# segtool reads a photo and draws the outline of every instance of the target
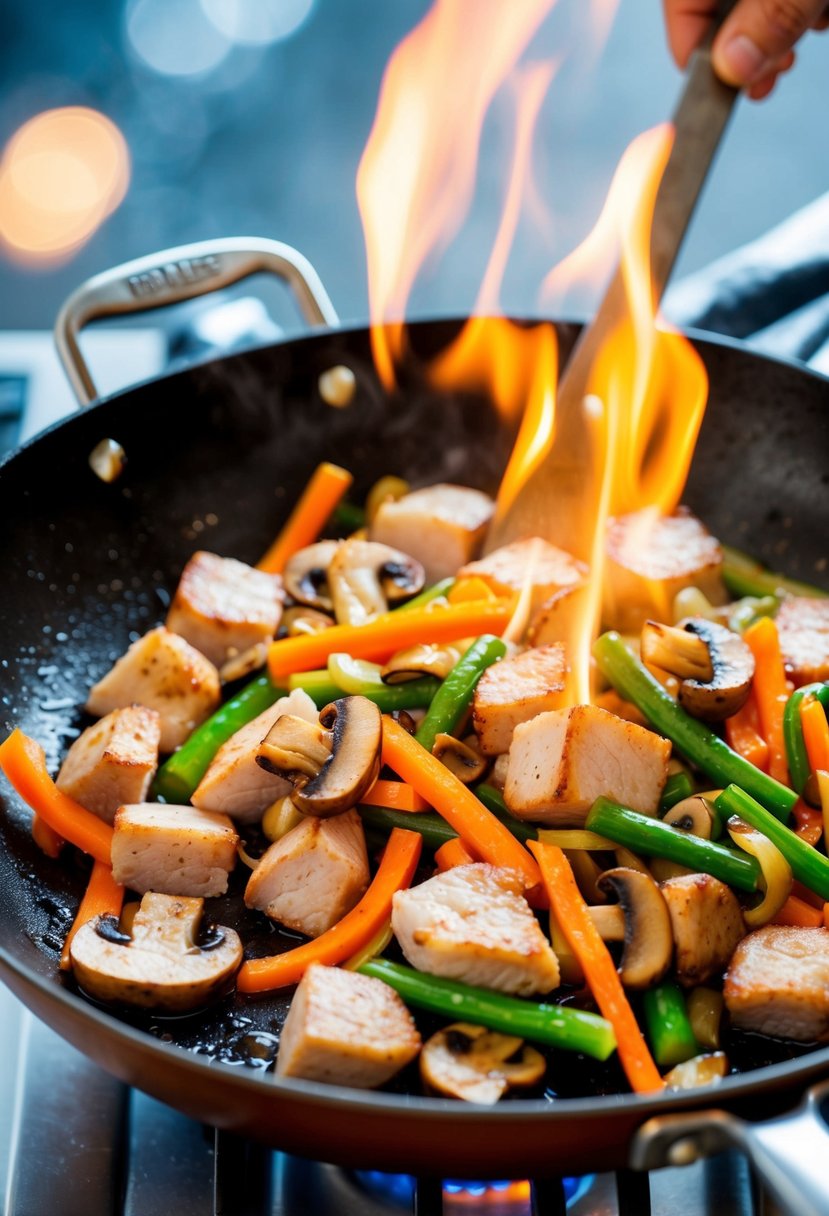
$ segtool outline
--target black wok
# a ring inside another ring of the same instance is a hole
[[[53,772],[77,725],[86,690],[137,635],[161,620],[182,565],[197,546],[254,562],[271,540],[316,463],[327,458],[354,470],[358,498],[382,473],[401,473],[416,483],[455,479],[494,491],[513,437],[486,399],[435,394],[421,382],[414,357],[396,397],[382,391],[373,371],[366,328],[328,330],[211,362],[122,392],[49,429],[0,468],[0,511],[5,522],[4,586],[0,616],[4,732],[17,725],[43,743]],[[257,1001],[233,998],[201,1019],[129,1024],[90,1004],[57,977],[57,951],[85,882],[82,862],[53,862],[38,852],[29,835],[29,813],[4,782],[0,859],[0,975],[35,1013],[116,1076],[199,1119],[321,1160],[464,1177],[515,1177],[661,1164],[736,1140],[762,1159],[779,1190],[790,1180],[802,1212],[829,1209],[818,1109],[829,1088],[820,1086],[807,1112],[780,1124],[754,1125],[791,1109],[808,1086],[829,1075],[829,1049],[825,1048],[727,1079],[717,1090],[657,1097],[611,1096],[513,1101],[488,1110],[407,1093],[364,1093],[300,1082],[278,1082],[271,1072],[229,1066],[243,1058],[253,1032],[276,1037],[290,993]],[[829,381],[789,364],[763,359],[731,343],[694,338],[711,380],[710,401],[686,497],[717,535],[796,577],[825,582],[829,437]],[[63,345],[72,347],[78,326],[95,313],[134,310],[143,292],[155,305],[211,288],[262,267],[267,243],[240,242],[176,251],[111,274],[76,299],[63,319]],[[359,392],[349,409],[333,409],[321,401],[316,383],[320,372],[340,362],[355,369]],[[104,436],[122,442],[129,460],[121,479],[107,486],[90,472],[87,455]],[[411,339],[419,356],[438,350],[458,331],[459,320],[414,323]],[[249,939],[263,932],[233,895],[216,914]],[[578,327],[559,324],[562,355],[570,349]],[[82,391],[92,389],[87,375],[75,375]],[[333,316],[325,298],[316,316]],[[810,1141],[797,1164],[790,1154]]]

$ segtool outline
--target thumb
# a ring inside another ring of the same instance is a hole
[[[803,34],[817,22],[825,7],[825,0],[739,0],[733,11],[724,23],[715,40],[712,52],[712,58],[715,71],[726,83],[738,86],[751,84],[770,72],[778,60],[793,47]]]

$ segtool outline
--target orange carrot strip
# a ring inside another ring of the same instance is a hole
[[[430,804],[410,785],[401,781],[378,779],[367,793],[363,795],[360,801],[365,805],[376,806],[406,812],[418,813],[431,810]]]
[[[47,770],[44,752],[41,745],[16,728],[0,746],[0,767],[17,792],[54,832],[105,864],[110,864],[113,829],[56,787]]]
[[[792,894],[796,896],[800,900],[822,911],[824,900],[818,895],[794,879],[792,887]]]
[[[457,837],[447,841],[435,851],[434,857],[439,870],[444,872],[458,866],[472,863],[479,859],[472,853],[460,838]]]
[[[120,916],[124,898],[124,887],[114,881],[111,867],[95,859],[90,875],[87,887],[76,914],[75,919],[65,940],[60,961],[60,970],[67,970],[71,969],[70,949],[73,938],[82,925],[99,915],[109,914]]]
[[[783,734],[783,712],[789,695],[776,624],[770,617],[762,617],[745,631],[743,639],[752,651],[755,661],[755,673],[752,686],[756,698],[760,724],[760,732],[769,746],[769,775],[786,785],[790,783]]]
[[[823,910],[815,908],[794,895],[790,895],[779,911],[772,919],[770,923],[781,925],[803,927],[820,927],[823,923]]]
[[[510,617],[510,605],[503,600],[492,603],[435,607],[388,613],[363,626],[335,625],[316,634],[284,638],[272,643],[269,648],[268,664],[271,677],[276,682],[286,675],[325,667],[331,654],[344,652],[355,658],[383,660],[396,651],[420,642],[447,642],[485,633],[501,634]]]
[[[795,829],[796,834],[812,846],[816,845],[822,836],[824,828],[823,815],[821,811],[811,807],[802,798],[797,801],[793,809],[793,816],[796,824]]]
[[[805,699],[800,707],[800,717],[804,740],[811,770],[815,772],[820,770],[829,771],[829,722],[822,704],[816,699]]]
[[[540,882],[538,868],[523,846],[511,833],[456,776],[391,718],[384,715],[383,724],[382,761],[418,791],[456,831],[465,844],[491,864],[515,868],[524,875],[529,888]]]
[[[57,859],[66,843],[64,839],[50,827],[36,812],[31,821],[31,833],[34,841],[41,850],[52,859]]]
[[[287,560],[296,552],[314,542],[335,508],[352,483],[353,477],[347,470],[324,461],[316,469],[277,538],[257,564],[258,569],[271,573],[282,573]]]
[[[823,918],[825,927],[829,930],[829,902],[824,904],[823,911]]]
[[[768,773],[769,757],[769,746],[759,731],[759,716],[756,699],[752,692],[742,708],[735,714],[725,720],[725,734],[728,745],[745,759],[763,771]]]
[[[258,993],[297,984],[312,963],[336,965],[350,958],[377,934],[391,912],[392,899],[395,892],[409,886],[416,869],[422,846],[422,835],[395,827],[391,833],[378,869],[366,893],[355,907],[330,929],[314,940],[279,955],[244,962],[238,974],[237,987],[241,993]]]
[[[577,886],[570,866],[562,850],[556,846],[530,840],[527,844],[538,862],[556,921],[583,970],[587,983],[601,1012],[612,1024],[616,1036],[619,1058],[634,1092],[650,1092],[663,1089],[663,1083],[623,989],[612,959],[593,922]]]
[[[447,598],[450,604],[470,602],[492,601],[498,598],[495,593],[484,580],[477,576],[469,576],[456,581],[447,593]]]

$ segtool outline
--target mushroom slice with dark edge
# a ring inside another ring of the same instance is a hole
[[[268,771],[284,776],[293,784],[292,801],[302,813],[323,817],[339,814],[354,806],[375,781],[379,772],[382,731],[382,717],[376,705],[363,696],[349,696],[334,701],[320,712],[318,724],[311,724],[287,714],[276,722],[260,745],[256,757],[257,763]]]
[[[471,1102],[490,1105],[495,1103],[512,1087],[528,1087],[540,1081],[546,1070],[545,1058],[535,1048],[525,1045],[521,1038],[490,1031],[483,1027],[465,1023],[455,1023],[433,1035],[424,1045],[420,1058],[421,1077],[430,1090]]]
[[[488,766],[489,761],[467,743],[445,733],[440,733],[436,736],[432,751],[434,756],[462,782],[467,785],[481,780]]]
[[[280,624],[280,635],[284,634],[289,637],[303,636],[319,633],[335,624],[333,616],[302,604],[287,609],[283,612]]]
[[[328,585],[328,568],[341,543],[333,540],[319,542],[301,549],[287,561],[283,574],[283,584],[287,593],[298,603],[329,613],[333,611],[333,604]]]
[[[673,949],[673,940],[670,917],[665,901],[657,885],[649,875],[626,867],[616,867],[605,872],[598,881],[599,887],[614,892],[625,914],[625,931],[623,955],[618,971],[624,986],[633,989],[644,989],[660,981],[670,966]]]
[[[675,804],[663,816],[664,822],[679,830],[704,839],[711,840],[715,816],[711,801],[702,794],[694,794]]]
[[[455,666],[462,655],[462,649],[456,646],[422,643],[398,652],[385,664],[380,673],[383,681],[388,684],[402,683],[426,675],[431,675],[443,680]]]
[[[424,570],[421,564],[401,551],[380,543],[357,539],[350,539],[339,545],[328,566],[328,582],[336,619],[339,624],[360,625],[367,623],[387,611],[389,605],[412,596],[422,588],[425,580]]]
[[[666,670],[680,679],[678,698],[681,705],[692,716],[709,721],[721,721],[737,712],[743,705],[748,697],[754,672],[754,660],[750,649],[740,637],[724,626],[701,617],[684,619],[679,629],[648,620],[643,627],[641,637],[641,653],[643,661]]]
[[[114,916],[98,916],[80,927],[72,942],[70,952],[74,976],[83,990],[102,1002],[115,1002],[172,1013],[183,1013],[200,1008],[223,993],[242,960],[242,943],[234,930],[214,925],[199,939],[204,901],[200,898],[179,897],[150,892],[144,895],[127,934],[123,931]]]

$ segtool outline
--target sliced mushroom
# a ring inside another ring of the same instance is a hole
[[[720,721],[733,715],[743,706],[748,697],[755,668],[753,655],[746,643],[729,629],[712,621],[697,617],[684,621],[684,630],[703,640],[708,648],[714,675],[710,680],[691,678],[683,679],[680,685],[678,697],[680,705],[693,716],[709,721]]]
[[[395,684],[418,678],[424,675],[431,675],[443,680],[455,666],[462,654],[461,648],[457,646],[422,643],[396,653],[381,670],[381,677],[384,683]]]
[[[670,808],[663,817],[663,821],[677,829],[707,840],[712,838],[715,816],[711,803],[702,794],[695,794],[680,801]]]
[[[623,983],[628,988],[643,989],[659,982],[670,966],[673,949],[673,940],[670,917],[665,901],[656,883],[646,874],[624,867],[617,867],[605,872],[598,882],[599,888],[612,891],[616,895],[625,915],[625,933],[623,954],[618,973]]]
[[[521,1038],[497,1033],[480,1026],[464,1023],[455,1023],[433,1035],[424,1045],[420,1057],[421,1077],[431,1090],[468,1101],[490,1105],[496,1103],[510,1087],[527,1087],[540,1081],[546,1069],[545,1059],[535,1048],[525,1045]]]
[[[481,779],[488,766],[488,760],[466,742],[457,739],[447,733],[437,733],[432,750],[433,755],[438,759],[463,783],[469,785]]]
[[[80,986],[99,1001],[120,1003],[172,1013],[182,1013],[204,1006],[209,1000],[223,993],[242,960],[242,944],[234,929],[212,926],[200,936],[204,901],[200,898],[178,897],[149,892],[144,895],[128,933],[114,916],[97,916],[82,926],[74,937],[70,952],[73,971]]]
[[[280,624],[280,634],[284,636],[301,636],[318,633],[330,627],[335,623],[332,616],[302,603],[287,609],[283,612]]]
[[[300,550],[287,561],[283,574],[283,581],[286,592],[298,603],[329,613],[333,611],[333,603],[328,585],[328,568],[341,543],[333,540],[319,542]]]
[[[367,495],[365,503],[366,518],[368,525],[372,523],[380,507],[386,502],[399,500],[409,493],[411,488],[408,482],[396,476],[388,475],[382,477],[372,486]]]
[[[681,679],[692,678],[708,681],[713,678],[714,672],[711,657],[705,641],[687,630],[648,619],[642,627],[640,642],[640,652],[642,660],[645,664],[659,668]]]
[[[339,545],[328,566],[327,578],[336,618],[339,624],[362,625],[374,619],[386,611],[391,604],[414,595],[424,586],[425,574],[421,564],[401,551],[380,543],[351,538]]]
[[[676,1066],[664,1076],[665,1085],[673,1089],[691,1089],[712,1084],[724,1078],[728,1071],[727,1056],[722,1052],[718,1051],[710,1054],[699,1055]]]
[[[619,904],[607,904],[603,905],[588,905],[588,912],[603,941],[620,942],[625,941],[626,931],[626,917],[623,907]]]
[[[354,806],[375,781],[379,772],[382,717],[376,705],[363,696],[348,696],[333,702],[320,711],[319,723],[313,725],[291,715],[284,715],[277,720],[260,745],[255,759],[262,768],[286,777],[295,789],[290,796],[295,806],[305,814],[323,817],[339,814]]]

